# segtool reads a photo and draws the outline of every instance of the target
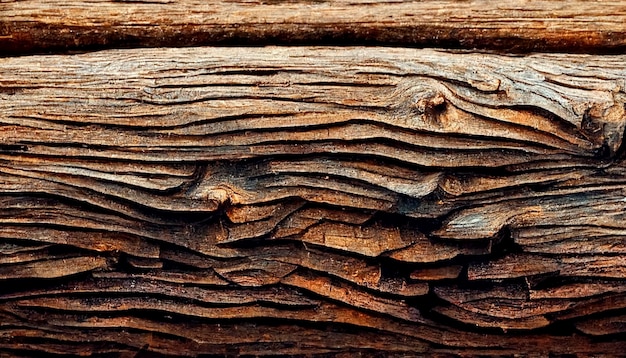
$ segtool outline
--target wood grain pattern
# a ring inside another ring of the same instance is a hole
[[[118,47],[160,47],[167,46],[299,44],[394,45],[496,50],[511,52],[549,51],[587,53],[622,53],[626,48],[626,4],[622,1],[585,1],[535,0],[520,2],[515,0],[429,1],[410,0],[390,1],[352,0],[248,1],[147,0],[131,1],[101,0],[96,1],[68,0],[43,1],[37,0],[5,0],[0,3],[0,55],[52,51],[85,50]]]
[[[511,56],[420,49],[295,47],[239,48],[202,47],[105,51],[86,54],[0,58],[0,353],[9,356],[56,354],[133,357],[139,354],[171,356],[210,354],[408,355],[623,354],[626,304],[625,216],[626,203],[623,137],[626,121],[626,56],[554,54]]]

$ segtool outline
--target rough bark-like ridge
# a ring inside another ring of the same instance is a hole
[[[65,354],[124,357],[217,354],[335,354],[438,355],[578,354],[621,355],[626,347],[626,166],[622,147],[626,118],[626,56],[551,54],[508,56],[420,49],[296,47],[240,48],[200,48],[112,50],[88,54],[2,58],[0,66],[0,355],[9,357]]]

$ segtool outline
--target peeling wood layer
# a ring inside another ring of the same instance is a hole
[[[536,354],[623,354],[626,304],[624,133],[626,120],[626,56],[546,54],[507,56],[419,49],[298,47],[238,48],[198,48],[117,50],[67,56],[34,56],[0,59],[0,353],[12,356],[44,353],[133,357],[138,351],[161,355],[236,354],[419,354],[506,355],[521,352]]]

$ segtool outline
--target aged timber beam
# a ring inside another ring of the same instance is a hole
[[[547,54],[508,56],[420,49],[299,47],[237,48],[200,47],[112,50],[79,55],[31,56],[0,59],[0,353],[4,356],[55,354],[133,356],[220,354],[424,354],[499,355],[523,352],[529,354],[622,354],[626,329],[626,165],[624,154],[626,56]]]
[[[521,3],[517,0],[429,1],[418,0],[392,1],[353,0],[325,1],[250,1],[246,0],[226,1],[170,0],[106,1],[64,0],[44,1],[36,0],[18,1],[0,1],[0,56],[47,51],[98,49],[116,47],[150,47],[216,45],[313,44],[375,44],[462,48],[477,48],[513,52],[550,51],[588,53],[620,53],[626,50],[626,4],[622,1],[586,1],[532,0]]]

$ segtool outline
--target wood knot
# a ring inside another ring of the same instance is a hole
[[[216,186],[209,186],[201,188],[193,195],[195,200],[196,199],[212,203],[213,210],[217,210],[226,206],[227,205],[234,205],[239,203],[239,195],[229,186],[225,184],[220,184]]]
[[[204,198],[206,200],[215,201],[218,205],[222,205],[228,202],[230,197],[229,193],[226,189],[222,188],[216,188],[209,190],[205,193]]]
[[[409,107],[414,110],[421,114],[425,114],[431,112],[436,108],[443,105],[445,102],[445,97],[441,93],[431,89],[424,92],[420,92],[414,95],[410,104],[409,103]]]
[[[622,145],[624,131],[626,130],[626,106],[624,102],[626,96],[615,96],[615,102],[610,106],[592,105],[585,109],[582,117],[581,126],[582,133],[598,146],[595,152],[596,157],[605,158],[613,157],[618,151]]]

